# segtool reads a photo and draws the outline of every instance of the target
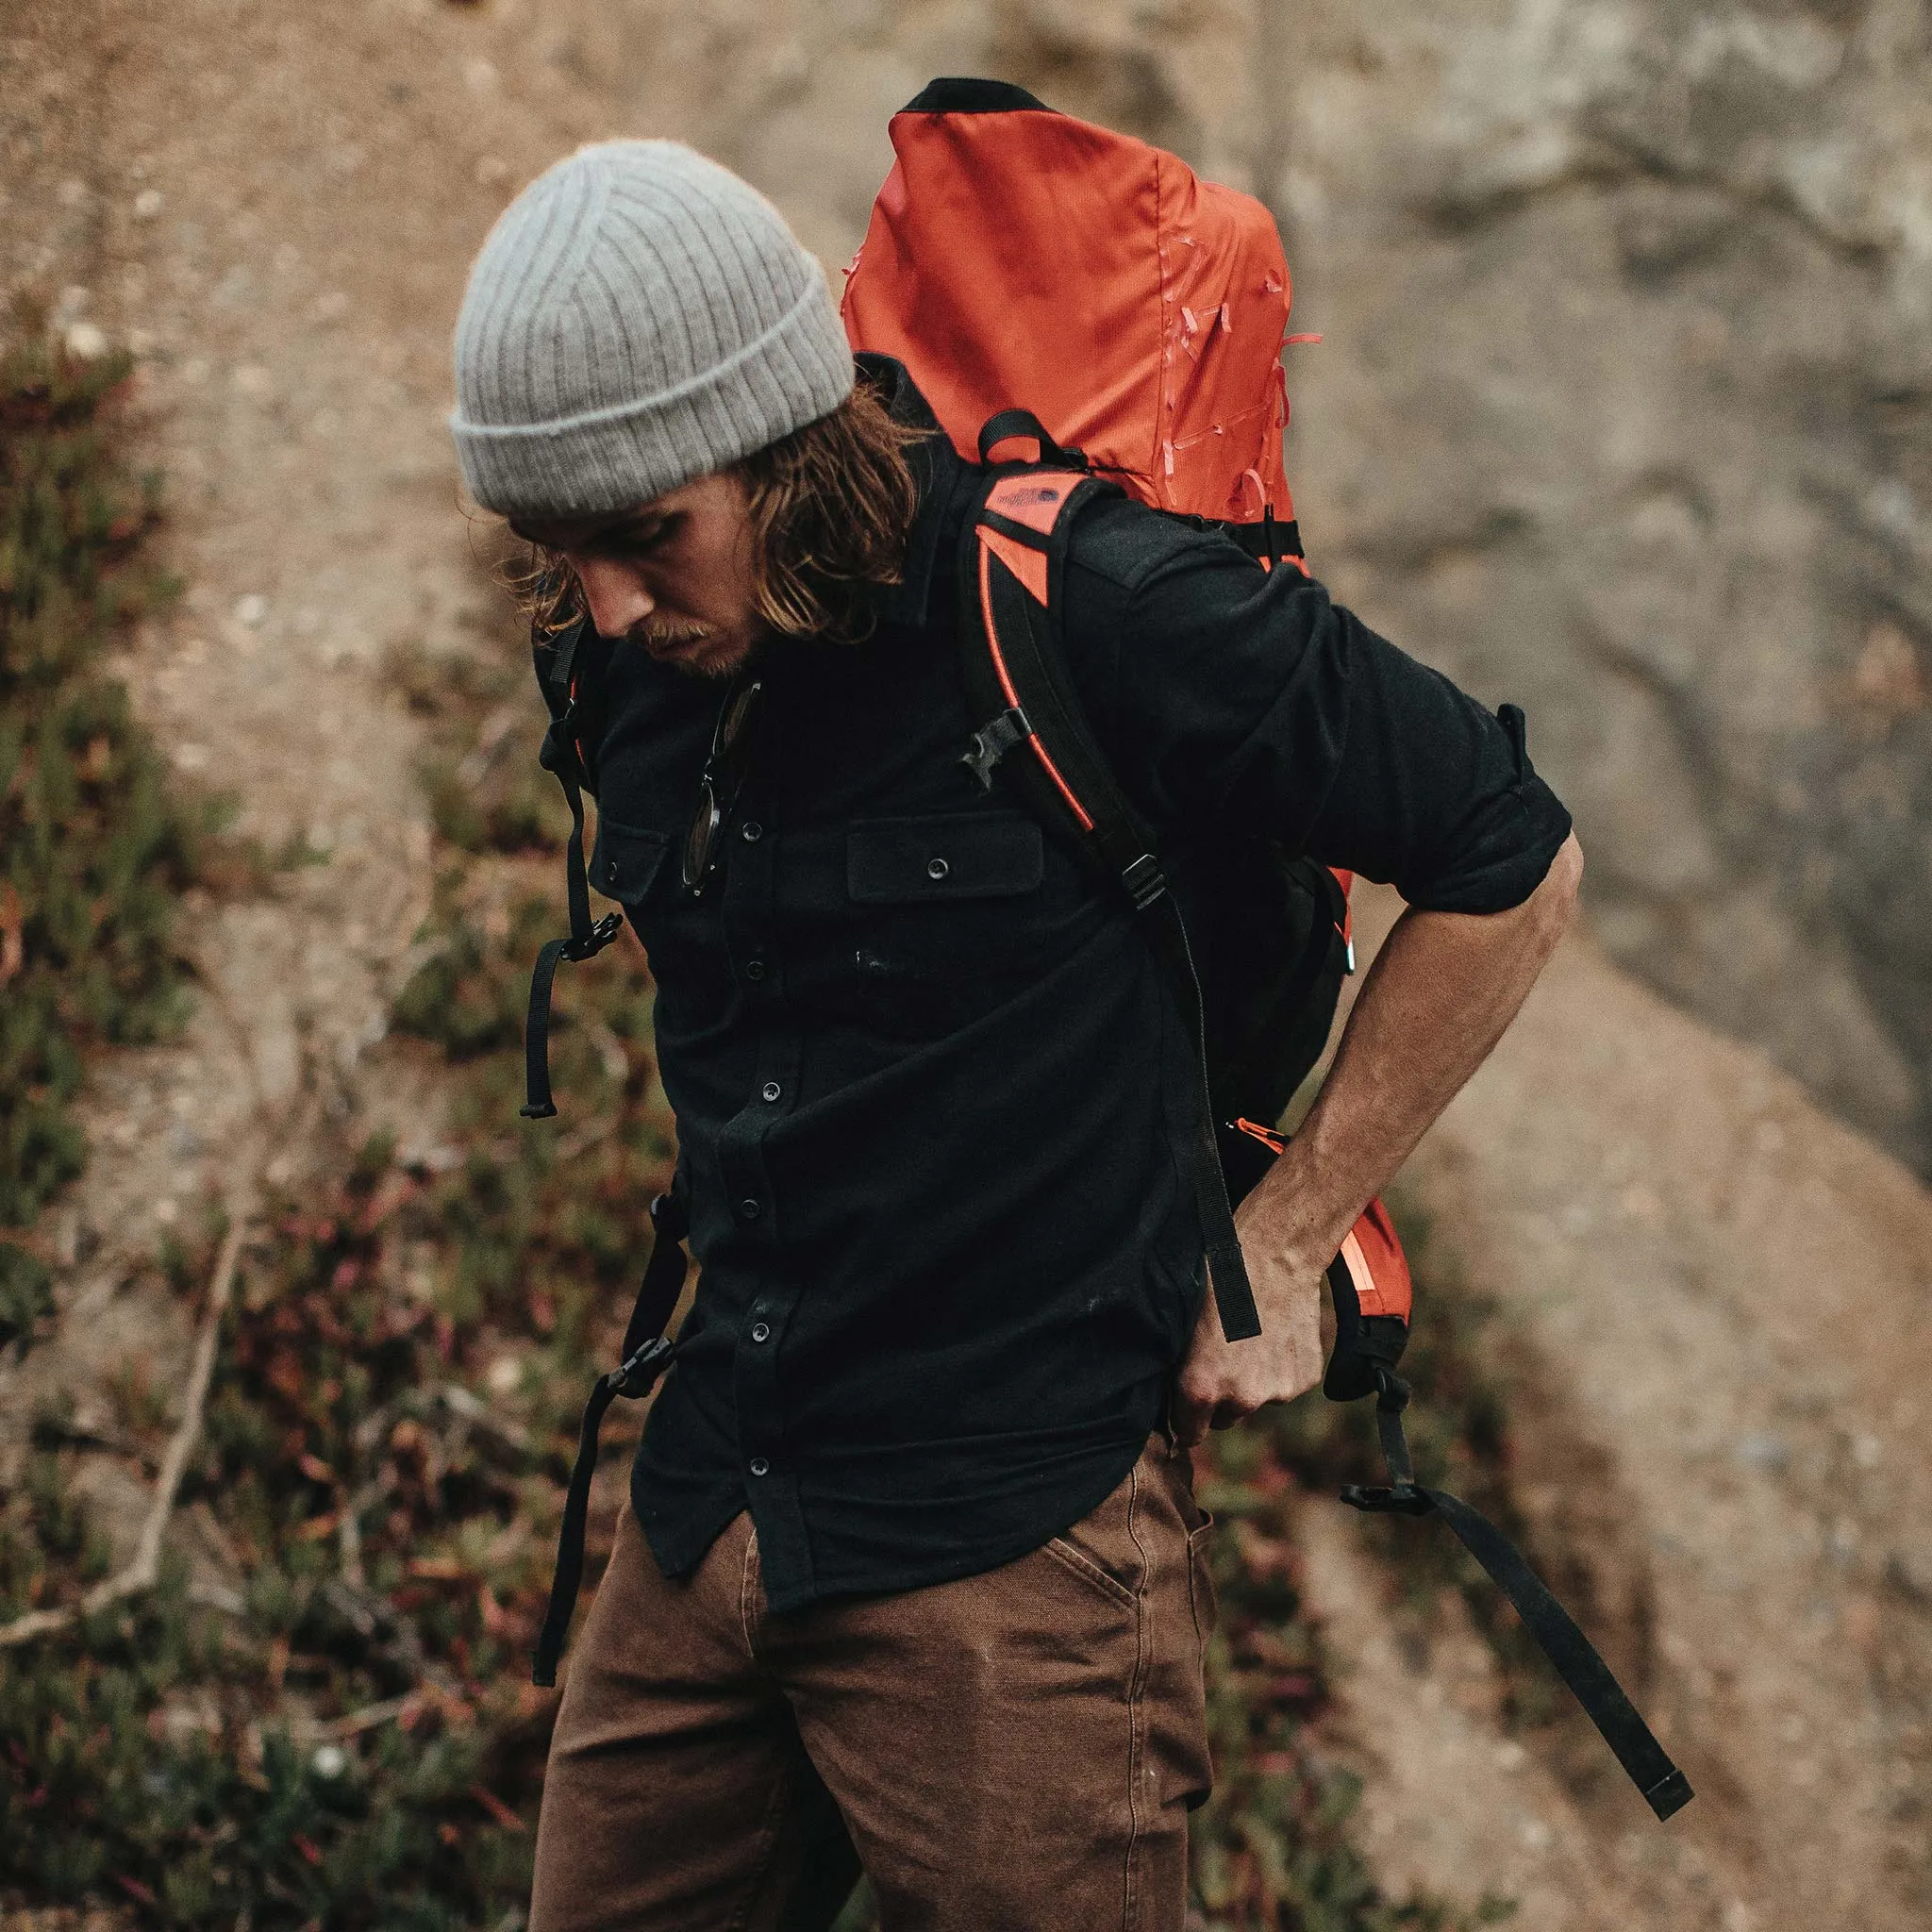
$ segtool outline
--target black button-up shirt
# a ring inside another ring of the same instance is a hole
[[[618,648],[594,758],[602,809],[591,880],[625,906],[652,962],[660,1077],[676,1117],[700,1285],[633,1470],[633,1507],[666,1574],[686,1574],[739,1509],[753,1512],[771,1607],[782,1614],[833,1594],[909,1589],[988,1569],[1035,1547],[1094,1507],[1124,1475],[1159,1417],[1201,1300],[1201,1230],[1176,1167],[1164,1079],[1180,1015],[1124,896],[1103,892],[1004,791],[983,791],[959,760],[972,732],[954,636],[953,562],[973,475],[940,440],[920,452],[921,503],[906,575],[867,643],[786,639],[767,648],[757,740],[718,873],[698,897],[681,884],[680,851],[723,691]],[[1496,719],[1288,571],[1266,574],[1229,543],[1124,500],[1091,506],[1074,532],[1064,591],[1068,653],[1097,732],[1150,819],[1176,841],[1257,824],[1324,861],[1397,884],[1413,905],[1484,912],[1519,903],[1541,878],[1570,823]],[[903,371],[886,364],[902,415],[929,421]]]

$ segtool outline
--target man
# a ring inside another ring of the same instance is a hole
[[[897,363],[851,357],[817,266],[746,184],[673,142],[610,142],[560,162],[505,212],[474,270],[458,331],[456,436],[471,491],[549,558],[550,622],[584,612],[614,648],[590,726],[601,816],[592,880],[625,906],[655,973],[659,1058],[703,1279],[641,1449],[610,1565],[579,1639],[553,1743],[539,1836],[532,1929],[782,1926],[808,1894],[825,1826],[843,1819],[891,1928],[1176,1928],[1185,1913],[1186,1813],[1208,1786],[1200,1658],[1212,1610],[1186,1454],[1205,1435],[1320,1379],[1323,1272],[1356,1217],[1494,1043],[1571,919],[1581,864],[1566,815],[1498,720],[1333,606],[1319,586],[1123,498],[1082,512],[1065,572],[1066,648],[1088,712],[1124,783],[1177,857],[1260,829],[1324,861],[1398,884],[1409,905],[1369,975],[1314,1111],[1237,1222],[1264,1329],[1235,1345],[1222,1339],[1158,1071],[1179,1015],[1130,908],[1099,889],[1008,797],[980,792],[958,764],[972,729],[953,635],[952,563],[973,482]]]

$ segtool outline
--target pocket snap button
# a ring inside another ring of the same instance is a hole
[[[926,868],[927,875],[935,881],[942,880],[949,874],[950,867],[946,858],[935,857],[928,861]]]

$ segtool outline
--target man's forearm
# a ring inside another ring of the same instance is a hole
[[[1309,1115],[1279,1161],[1243,1205],[1240,1220],[1244,1247],[1272,1251],[1310,1268],[1325,1265],[1368,1201],[1387,1185],[1421,1138],[1497,1042],[1573,919],[1582,867],[1581,852],[1574,836],[1563,844],[1538,890],[1519,907],[1489,916],[1406,910],[1374,960],[1343,1032],[1332,1069]]]

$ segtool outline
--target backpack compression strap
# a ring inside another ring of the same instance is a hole
[[[556,638],[533,633],[533,655],[538,681],[551,719],[540,755],[540,762],[558,779],[574,823],[566,856],[569,933],[541,946],[533,971],[525,1028],[526,1100],[520,1111],[524,1118],[541,1119],[556,1115],[548,1071],[548,1035],[554,977],[559,959],[578,961],[593,958],[620,935],[623,913],[614,911],[592,924],[583,844],[586,821],[581,792],[591,785],[576,731],[584,717],[579,696],[593,681],[600,641],[586,618],[582,618]]]
[[[1388,1487],[1343,1486],[1341,1499],[1364,1512],[1441,1516],[1508,1600],[1660,1821],[1670,1817],[1694,1795],[1687,1779],[1669,1758],[1593,1646],[1511,1542],[1481,1513],[1453,1494],[1417,1485],[1401,1419],[1411,1391],[1395,1371],[1408,1339],[1412,1299],[1410,1278],[1380,1200],[1371,1202],[1326,1272],[1337,1321],[1335,1343],[1323,1383],[1325,1395],[1339,1403],[1376,1394],[1378,1433],[1391,1480]],[[1235,1126],[1279,1156],[1287,1137],[1260,1124],[1241,1119]]]
[[[1356,1508],[1370,1512],[1441,1516],[1506,1596],[1661,1823],[1691,1801],[1694,1792],[1683,1772],[1673,1762],[1590,1641],[1508,1539],[1479,1511],[1447,1492],[1417,1484],[1400,1417],[1411,1395],[1407,1384],[1388,1366],[1376,1367],[1377,1427],[1391,1483],[1385,1487],[1344,1485],[1341,1498]]]
[[[1233,1222],[1208,1092],[1204,1006],[1185,925],[1154,851],[1152,838],[1121,791],[1089,729],[1054,631],[1070,525],[1080,504],[1095,493],[1119,493],[1117,488],[1078,470],[998,468],[961,550],[962,643],[968,698],[991,716],[961,760],[989,790],[995,767],[1015,748],[1025,747],[1009,771],[1039,816],[1071,835],[1074,847],[1125,891],[1176,992],[1192,1050],[1192,1067],[1171,1086],[1184,1113],[1179,1157],[1199,1214],[1223,1332],[1231,1342],[1258,1334],[1261,1326]],[[1047,460],[1069,458],[1024,411],[1006,411],[987,425],[981,454],[1008,436],[1031,435]]]
[[[578,1448],[569,1481],[551,1591],[533,1662],[533,1682],[540,1687],[552,1687],[581,1585],[588,1507],[598,1458],[598,1439],[604,1415],[616,1396],[636,1399],[646,1394],[671,1364],[675,1344],[663,1334],[682,1291],[689,1264],[681,1242],[688,1230],[688,1213],[679,1175],[674,1175],[672,1190],[650,1204],[653,1241],[623,1345],[619,1367],[597,1379],[581,1419]]]

